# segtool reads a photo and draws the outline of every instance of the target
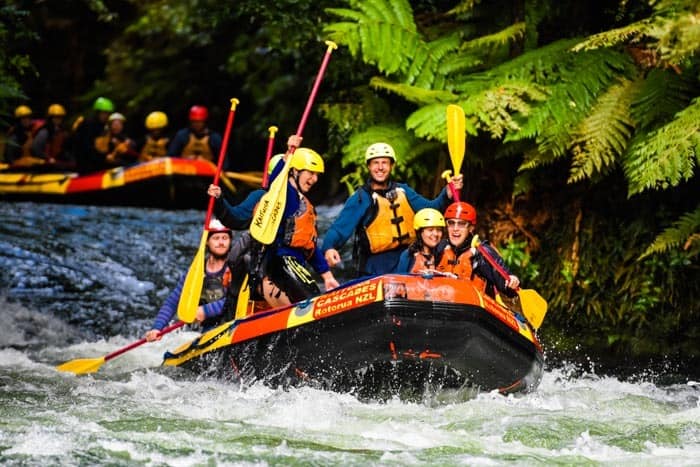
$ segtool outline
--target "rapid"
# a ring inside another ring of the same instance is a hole
[[[505,397],[495,393],[434,393],[419,401],[362,401],[353,396],[304,387],[285,389],[254,385],[245,387],[190,374],[177,369],[159,367],[163,353],[197,335],[190,329],[170,333],[160,342],[144,345],[105,363],[97,374],[77,376],[56,371],[55,366],[71,359],[100,357],[141,338],[176,280],[189,267],[202,232],[204,212],[116,208],[0,202],[0,465],[85,465],[178,465],[447,465],[700,465],[700,383],[681,374],[669,379],[642,369],[633,378],[596,374],[591,365],[549,361],[540,388],[530,395]],[[320,207],[321,233],[339,207]]]

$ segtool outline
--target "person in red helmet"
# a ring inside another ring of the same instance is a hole
[[[191,159],[203,159],[211,161],[215,161],[220,151],[222,142],[221,136],[219,133],[212,130],[207,126],[208,114],[208,109],[200,105],[193,105],[189,111],[189,116],[190,126],[178,131],[168,147],[167,155],[171,157],[181,157]]]
[[[518,277],[509,273],[509,277],[506,281],[489,263],[478,250],[476,246],[481,245],[493,259],[507,271],[503,260],[496,250],[486,242],[481,242],[475,233],[477,218],[476,208],[465,202],[457,202],[449,205],[444,214],[447,227],[447,240],[444,244],[437,269],[441,272],[451,273],[460,278],[471,279],[482,291],[495,298],[496,291],[510,298],[517,296],[516,291],[520,283]]]

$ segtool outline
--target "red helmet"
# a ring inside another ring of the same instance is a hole
[[[208,110],[205,106],[195,105],[190,108],[189,113],[189,121],[204,121],[208,119]]]
[[[473,206],[465,202],[456,202],[447,207],[445,214],[445,219],[460,219],[468,221],[472,224],[476,224],[477,219],[477,215],[476,210]]]

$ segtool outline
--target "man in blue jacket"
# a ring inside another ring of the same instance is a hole
[[[451,193],[444,188],[435,199],[429,200],[420,195],[408,185],[391,181],[391,172],[396,161],[395,151],[388,143],[379,142],[370,145],[366,151],[365,158],[369,173],[369,179],[364,185],[349,197],[339,215],[326,233],[321,248],[328,263],[332,267],[340,263],[341,259],[338,251],[347,241],[351,235],[356,234],[355,252],[352,256],[356,259],[355,274],[358,276],[386,274],[395,271],[401,253],[415,238],[413,223],[414,213],[423,208],[433,208],[442,212],[449,203],[452,197]],[[462,175],[458,174],[451,179],[456,190],[462,189]]]

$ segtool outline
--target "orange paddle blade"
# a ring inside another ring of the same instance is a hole
[[[208,235],[207,229],[203,229],[202,235],[199,248],[192,262],[185,279],[177,310],[178,319],[186,323],[192,323],[195,319],[197,309],[199,305],[200,298],[203,285],[204,275],[206,246]]]

